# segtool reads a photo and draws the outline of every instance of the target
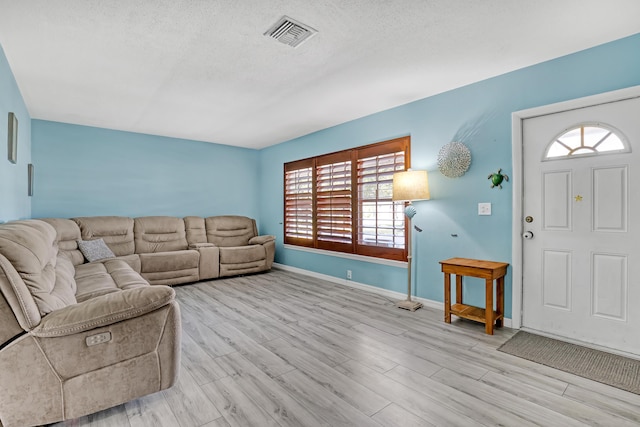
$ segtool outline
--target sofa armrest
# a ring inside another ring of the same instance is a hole
[[[59,337],[78,333],[112,324],[128,319],[137,317],[153,311],[170,303],[175,297],[175,292],[172,288],[164,286],[149,286],[110,293],[90,299],[81,303],[75,304],[53,312],[44,317],[39,325],[30,332],[36,337]]]
[[[220,247],[210,243],[202,243],[196,248],[200,255],[199,260],[199,266],[198,270],[199,276],[199,280],[206,280],[220,277],[219,276],[220,252]]]
[[[256,236],[250,239],[248,243],[251,245],[260,245],[273,241],[275,241],[276,237],[272,235],[263,235],[259,236]]]
[[[193,244],[189,244],[188,249],[196,249],[212,247],[216,247],[216,245],[212,243],[191,243]]]

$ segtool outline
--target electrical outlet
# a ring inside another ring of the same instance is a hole
[[[347,280],[351,280],[352,278],[352,272],[351,270],[347,270],[346,272],[346,276]]]
[[[491,215],[491,203],[478,203],[478,215]]]

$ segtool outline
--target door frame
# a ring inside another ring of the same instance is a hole
[[[613,91],[537,107],[518,111],[512,113],[512,177],[513,181],[512,206],[512,314],[511,328],[518,329],[522,328],[523,286],[523,241],[522,237],[523,229],[522,223],[523,207],[523,145],[524,141],[522,132],[524,120],[541,116],[573,110],[640,97],[640,85]]]

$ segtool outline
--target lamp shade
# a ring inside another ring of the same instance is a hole
[[[398,172],[393,175],[393,190],[392,201],[398,201],[430,200],[430,196],[427,171],[422,171],[406,170],[408,171]]]

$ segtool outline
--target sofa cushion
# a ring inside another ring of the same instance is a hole
[[[47,222],[55,228],[57,235],[56,239],[60,253],[62,253],[70,259],[74,265],[84,264],[85,259],[78,247],[78,240],[81,240],[81,232],[77,223],[70,219],[58,218],[44,218],[40,220]]]
[[[55,271],[56,271],[56,282],[54,290],[60,298],[64,300],[67,306],[68,305],[76,303],[75,294],[77,290],[77,284],[75,281],[75,268],[69,259],[69,258],[61,254],[59,254],[57,259]]]
[[[78,247],[86,259],[90,262],[96,261],[109,258],[115,258],[115,254],[111,251],[102,238],[92,240],[78,240]]]
[[[53,288],[47,293],[46,290],[33,295],[35,300],[39,307],[41,315],[44,315],[77,302],[75,297],[76,287],[76,283],[74,279],[74,267],[69,258],[59,255],[54,266],[55,276],[55,280]]]
[[[221,216],[209,217],[205,219],[205,223],[207,236],[207,241],[221,247],[231,247],[248,245],[250,239],[258,234],[255,220],[242,216],[233,216]]]
[[[111,276],[114,282],[119,289],[124,290],[142,287],[150,286],[148,282],[137,272],[136,272],[125,259],[114,259],[112,260],[108,260],[103,263],[107,271]]]
[[[141,266],[141,275],[153,285],[173,285],[198,281],[199,279],[199,259],[200,255],[197,250],[185,250],[170,252],[140,254]]]
[[[126,262],[135,272],[140,273],[141,271],[141,265],[140,261],[139,256],[138,254],[130,254],[132,255],[120,256],[115,258]]]
[[[26,286],[41,316],[68,305],[75,303],[73,278],[69,279],[68,270],[74,267],[67,258],[58,257],[58,248],[56,244],[56,231],[50,224],[36,220],[24,220],[4,224],[0,229],[0,252],[11,264]],[[62,261],[61,272],[57,273],[56,268],[58,261]],[[24,300],[27,295],[20,295],[23,306],[29,302]]]
[[[141,266],[141,273],[149,273],[186,270],[187,269],[198,268],[199,258],[199,252],[196,250],[185,250],[180,251],[157,253],[152,253],[140,254]]]
[[[164,216],[150,216],[146,217],[135,218],[134,223],[135,246],[137,254],[148,253],[153,253],[184,250],[188,247],[186,237],[185,224],[183,219],[174,217]]]
[[[184,218],[185,228],[186,234],[186,238],[189,245],[193,245],[197,244],[208,243],[207,240],[205,222],[204,218],[195,216],[189,216]]]
[[[115,283],[107,271],[103,263],[90,263],[76,266],[75,278],[77,285],[76,298],[79,303],[89,299],[102,295],[118,291],[119,290]]]
[[[250,245],[252,246],[234,247],[226,247],[220,248],[220,264],[240,264],[253,262],[266,259],[266,252],[263,246],[257,245]]]
[[[110,259],[103,262],[99,262],[89,263],[77,266],[75,272],[75,278],[77,285],[76,298],[79,303],[96,297],[118,291],[140,287],[149,286],[149,284],[124,261],[119,259]]]
[[[127,217],[111,216],[98,216],[94,217],[80,217],[72,219],[80,226],[82,240],[93,240],[101,237],[116,256],[123,256],[133,254],[135,249],[133,227],[134,223],[133,219]]]

